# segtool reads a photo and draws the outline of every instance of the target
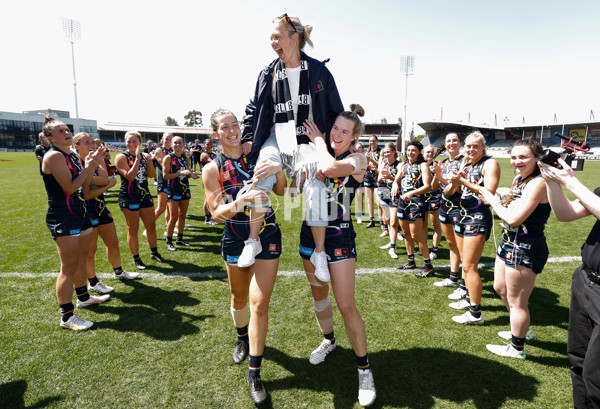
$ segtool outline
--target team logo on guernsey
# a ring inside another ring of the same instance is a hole
[[[340,226],[340,228],[344,229],[345,228],[349,228],[349,223],[341,223]]]
[[[323,83],[322,85],[322,81],[318,81],[317,83],[316,92],[317,93],[323,90],[324,88]]]
[[[231,180],[230,174],[229,171],[224,171],[226,172],[223,172],[222,176],[223,180]]]

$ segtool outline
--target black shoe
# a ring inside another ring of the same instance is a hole
[[[410,261],[406,263],[401,265],[399,265],[395,268],[402,270],[407,270],[416,269],[416,263]]]
[[[435,271],[432,265],[429,266],[424,266],[421,270],[420,272],[416,273],[415,274],[416,277],[423,278],[433,276],[433,275]]]
[[[167,242],[166,245],[167,250],[170,251],[176,251],[177,249],[173,244],[172,242]]]
[[[157,252],[153,253],[151,253],[151,259],[155,260],[162,263],[164,263],[167,261]]]
[[[140,270],[144,270],[146,269],[146,265],[140,260],[142,259],[135,260],[134,258],[134,264],[136,268]]]
[[[371,228],[376,227],[376,225],[374,221],[375,220],[370,220],[368,224],[364,227],[367,228]]]
[[[182,239],[178,239],[178,241],[177,239],[175,243],[176,245],[185,246],[191,246],[191,244]]]
[[[234,363],[239,364],[243,362],[247,356],[248,354],[249,349],[249,345],[248,341],[240,340],[236,340],[235,347],[233,353],[233,359]]]
[[[267,392],[262,382],[260,376],[250,376],[250,374],[247,378],[247,382],[250,389],[251,398],[254,404],[258,405],[264,402],[267,398]]]

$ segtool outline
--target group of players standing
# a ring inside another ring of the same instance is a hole
[[[443,230],[450,249],[450,276],[434,285],[455,288],[453,308],[469,310],[452,319],[461,324],[482,325],[481,302],[482,285],[477,268],[485,242],[490,237],[493,221],[491,206],[505,222],[496,262],[494,287],[511,313],[511,330],[498,333],[512,342],[507,346],[487,345],[491,353],[523,359],[525,339],[534,339],[529,327],[528,298],[548,256],[543,230],[550,211],[544,181],[536,164],[542,149],[538,142],[525,139],[514,144],[510,161],[518,174],[511,188],[509,205],[495,198],[501,169],[496,161],[485,153],[485,138],[476,131],[465,139],[464,155],[460,155],[461,141],[457,134],[446,135],[444,146],[450,156],[437,164],[433,149],[412,140],[406,148],[406,161],[400,163],[394,144],[386,144],[379,159],[376,154],[376,138],[364,156],[354,146],[362,132],[359,109],[344,111],[333,77],[323,63],[309,57],[302,51],[313,28],[286,14],[275,19],[270,43],[278,57],[259,75],[255,94],[246,110],[243,133],[234,114],[221,108],[211,116],[212,136],[221,143],[223,152],[204,168],[202,177],[206,198],[205,211],[224,224],[221,251],[230,282],[232,318],[238,334],[232,359],[239,364],[249,355],[247,382],[253,402],[259,405],[269,397],[260,375],[268,323],[269,304],[275,281],[281,252],[281,232],[267,198],[270,191],[283,195],[287,182],[282,170],[295,175],[297,188],[315,195],[324,194],[330,218],[323,224],[312,224],[308,211],[301,229],[299,251],[312,293],[315,316],[324,339],[310,355],[310,364],[321,364],[336,347],[329,281],[356,357],[359,383],[358,400],[362,407],[374,403],[376,392],[368,355],[365,326],[355,302],[356,236],[350,216],[351,203],[362,182],[370,198],[377,182],[378,201],[387,224],[390,243],[384,247],[394,259],[399,225],[403,231],[408,259],[399,269],[415,269],[415,242],[418,246],[426,265],[417,275],[424,278],[434,274],[432,263]],[[56,243],[62,267],[56,284],[63,328],[86,330],[93,324],[73,315],[72,292],[75,287],[78,308],[104,302],[110,295],[92,296],[87,293],[86,270],[92,288],[103,294],[113,289],[102,284],[85,267],[95,251],[94,234],[99,234],[108,245],[114,237],[114,224],[101,195],[116,182],[105,166],[106,148],[92,149],[93,142],[88,134],[72,136],[66,124],[48,117],[43,131],[53,145],[40,164],[49,199],[48,226]],[[144,154],[140,133],[130,131],[125,135],[126,151],[116,156],[116,168],[121,178],[119,205],[128,224],[128,243],[138,269],[146,268],[139,255],[138,233],[140,217],[151,249],[151,259],[165,261],[157,250],[156,219],[166,209],[167,250],[176,250],[171,238],[177,225],[177,245],[187,246],[183,233],[190,196],[188,178],[200,177],[189,167],[182,137],[163,138],[162,147]],[[108,253],[117,279],[134,279],[138,274],[122,271],[118,246]],[[427,245],[426,212],[430,213],[435,228],[438,218],[442,227],[436,231],[432,252]],[[156,210],[147,182],[158,171],[158,206]],[[257,188],[257,183],[272,178],[270,189]],[[251,238],[253,225],[258,219],[258,238]],[[293,152],[287,155],[291,129]],[[371,203],[369,227],[375,226]],[[267,208],[258,216],[253,208]],[[462,261],[462,277],[459,281],[459,266]],[[244,264],[237,263],[244,254]],[[268,150],[271,156],[260,156]]]

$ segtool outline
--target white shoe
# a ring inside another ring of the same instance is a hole
[[[64,323],[61,318],[60,322],[60,326],[63,328],[75,330],[80,331],[86,330],[93,326],[94,323],[73,315]]]
[[[157,181],[155,181],[154,184],[156,187],[158,185]]]
[[[89,291],[93,291],[100,294],[107,294],[113,291],[114,289],[115,288],[106,285],[100,281],[98,281],[98,282],[95,286],[89,285],[88,289]]]
[[[389,232],[388,230],[384,230],[379,236],[380,237],[384,237],[389,236]]]
[[[328,263],[329,257],[324,250],[318,253],[314,251],[310,258],[311,263],[315,266],[315,270],[314,274],[319,281],[326,283],[330,281],[330,274],[328,268]]]
[[[465,297],[467,293],[467,291],[459,287],[450,294],[448,296],[449,299],[454,300],[459,300]]]
[[[438,258],[437,253],[438,252],[430,252],[430,258],[432,261],[437,259]]]
[[[262,247],[260,239],[256,240],[250,238],[244,241],[244,247],[241,254],[238,259],[237,266],[241,268],[249,267],[255,263],[255,257],[262,252]]]
[[[384,245],[379,247],[381,249],[386,250],[391,248],[392,243],[390,242]]]
[[[395,248],[390,248],[388,251],[389,254],[392,259],[398,259],[398,256],[395,251]]]
[[[438,281],[433,283],[434,286],[439,287],[458,287],[459,285],[458,281],[453,281],[448,278],[443,279],[445,280]]]
[[[129,280],[133,280],[138,278],[139,277],[139,273],[133,272],[128,272],[124,270],[122,270],[120,274],[114,274],[114,279],[126,281]]]
[[[483,325],[484,323],[483,317],[482,315],[478,318],[473,317],[473,316],[470,311],[468,311],[463,314],[458,316],[454,316],[453,315],[452,320],[458,323],[466,325]]]
[[[317,349],[313,350],[310,355],[309,362],[314,365],[320,364],[325,361],[326,356],[330,353],[336,348],[337,344],[335,338],[333,343],[327,339],[323,339],[323,340]]]
[[[362,223],[362,219],[361,216],[357,216],[356,219],[357,223],[360,224]]]
[[[165,237],[167,237],[167,232],[166,229],[163,235]]]
[[[501,331],[497,334],[502,338],[509,341],[513,338],[512,337],[511,331]],[[535,333],[529,328],[526,334],[525,341],[527,342],[531,342],[535,340]]]
[[[505,345],[499,345],[487,344],[486,347],[489,351],[497,355],[507,357],[518,359],[525,359],[526,357],[524,350],[520,351],[516,350],[511,344]]]
[[[404,241],[404,238],[402,234],[401,233],[397,233],[397,239],[400,241]]]
[[[147,232],[145,229],[142,234],[145,238],[147,236]]]
[[[186,228],[190,228],[193,226],[191,225],[186,223],[185,225],[184,223],[184,227]]]
[[[218,223],[212,219],[210,219],[207,224],[212,225],[217,225],[220,223]]]
[[[371,369],[358,369],[359,381],[359,388],[358,397],[359,403],[362,407],[366,407],[371,405],[375,401],[376,395],[376,391],[374,383],[373,375]]]
[[[468,309],[468,308],[470,304],[464,299],[463,299],[456,302],[451,303],[450,302],[449,307],[459,310]]]
[[[90,295],[88,300],[84,301],[77,300],[76,304],[77,308],[85,308],[94,305],[102,303],[106,301],[110,298],[110,295],[106,294],[107,295],[98,296]]]

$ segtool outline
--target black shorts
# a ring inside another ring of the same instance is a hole
[[[237,225],[234,232],[230,226],[231,220],[228,220],[223,232],[223,237],[221,241],[221,254],[224,261],[229,265],[236,266],[240,255],[244,247],[244,241],[249,237],[249,226],[243,226]],[[281,254],[281,231],[276,223],[270,223],[264,227],[259,236],[260,242],[263,250],[254,258],[264,260],[269,260],[278,259]]]
[[[441,207],[439,218],[440,222],[444,224],[450,224],[454,226],[459,220],[460,218],[460,211],[458,208],[454,208],[448,211],[445,211],[444,206]]]
[[[167,182],[163,182],[158,182],[157,187],[157,194],[163,193],[167,193]]]
[[[136,211],[142,209],[140,208],[145,208],[154,207],[153,197],[148,193],[141,201],[135,201],[125,198],[119,197],[119,203],[120,209],[127,209],[132,211]]]
[[[191,159],[192,164],[198,164],[200,163],[200,159],[201,155],[198,151],[198,153],[193,153]]]
[[[393,196],[391,194],[391,190],[387,187],[377,187],[377,194],[380,200],[380,206],[385,207],[396,207],[398,204],[399,195]]]
[[[413,222],[419,219],[425,219],[425,207],[421,197],[414,197],[407,201],[398,200],[398,204],[397,217],[401,220],[405,220],[409,222]]]
[[[497,250],[497,256],[504,261],[506,265],[515,267],[519,265],[530,269],[536,274],[541,273],[548,259],[549,252],[545,237],[543,235],[536,237],[528,237],[520,238],[517,236],[515,241],[515,235],[505,232],[504,230],[500,244]]]
[[[174,194],[171,192],[167,192],[167,200],[179,201],[184,200],[190,200],[191,198],[191,193],[188,189],[183,195],[178,194]]]
[[[364,187],[369,187],[376,188],[377,186],[377,182],[374,178],[370,178],[365,176],[363,180],[363,183]]]
[[[480,209],[480,211],[469,214],[465,210],[461,210],[458,222],[454,226],[455,233],[461,236],[474,236],[480,234],[484,234],[487,240],[490,236],[493,223],[493,218],[490,210],[486,207]]]
[[[425,197],[425,211],[428,212],[434,212],[440,210],[441,202],[441,196],[438,191],[435,193],[428,193],[424,195]]]
[[[46,221],[47,226],[51,233],[53,239],[55,240],[59,237],[70,236],[79,236],[84,231],[93,226],[89,218],[62,217],[48,216],[47,214]]]
[[[91,220],[92,227],[97,227],[101,225],[104,225],[109,224],[114,222],[114,220],[111,213],[106,208],[104,212],[103,210],[97,217],[92,217]]]
[[[335,263],[349,259],[357,259],[355,240],[356,235],[351,223],[342,222],[337,226],[327,226],[325,242],[325,251],[329,258],[329,264]],[[299,254],[304,260],[309,260],[314,251],[316,246],[309,226],[304,222],[301,229],[300,236]]]

